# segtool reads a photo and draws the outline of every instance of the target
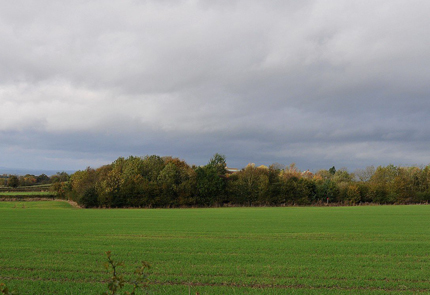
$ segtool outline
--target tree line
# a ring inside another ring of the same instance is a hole
[[[31,174],[21,175],[20,176],[16,175],[9,175],[5,174],[0,176],[0,186],[4,186],[13,188],[22,187],[26,187],[38,185],[51,184],[59,182],[67,182],[70,177],[66,172],[57,172],[57,174],[50,176],[45,174],[35,175]]]
[[[345,169],[338,170],[334,167],[314,173],[299,170],[294,164],[284,167],[278,164],[257,167],[251,163],[237,173],[228,173],[225,156],[216,153],[205,166],[189,166],[185,161],[171,157],[154,156],[119,158],[112,163],[96,169],[90,168],[72,174],[69,181],[55,182],[55,189],[59,197],[75,201],[85,207],[105,207],[110,208],[133,207],[158,208],[228,206],[267,206],[314,205],[330,203],[347,204],[351,205],[363,203],[393,204],[425,203],[430,201],[430,166],[422,167],[399,167],[392,165],[375,167],[371,166],[351,174]]]

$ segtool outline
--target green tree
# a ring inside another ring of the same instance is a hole
[[[217,153],[210,159],[210,160],[208,164],[206,165],[211,166],[212,166],[215,168],[219,175],[224,176],[226,173],[226,157]]]
[[[124,179],[121,174],[122,174],[122,167],[124,159],[117,159],[113,164],[112,170],[109,173],[103,183],[105,197],[104,198],[107,207],[113,207],[117,208],[122,207],[126,204],[125,196],[121,192],[122,187],[124,183]]]
[[[70,176],[65,172],[57,172],[55,175],[51,176],[51,183],[62,182],[67,182],[69,180]]]
[[[322,170],[318,170],[315,174],[315,178],[321,180],[325,181],[326,180],[330,180],[334,175],[329,170],[321,169]]]
[[[145,178],[150,181],[152,181],[156,182],[159,174],[164,167],[165,165],[165,161],[160,157],[156,155],[152,155],[150,156],[146,156],[143,158],[142,175]]]
[[[8,186],[14,188],[18,187],[20,182],[18,177],[15,175],[11,175],[10,177],[9,175],[8,182]]]
[[[223,202],[226,197],[226,163],[225,156],[219,154],[215,154],[209,161],[208,164],[202,167],[198,167],[195,169],[197,186],[197,204],[201,205],[210,206],[215,204],[219,205]]]
[[[198,195],[197,202],[198,205],[211,206],[214,204],[220,204],[222,199],[225,195],[225,182],[223,178],[219,175],[218,171],[215,166],[209,165],[204,166],[196,168],[197,192]]]
[[[354,177],[353,175],[348,173],[346,169],[338,169],[334,174],[331,179],[335,182],[339,184],[342,183],[351,183]]]
[[[279,164],[273,164],[269,166],[268,174],[269,186],[269,188],[267,202],[268,205],[276,205],[280,204],[281,190],[282,185],[281,181],[281,177],[280,174],[282,170],[282,166]]]
[[[36,184],[36,177],[34,175],[26,174],[25,176],[19,176],[20,186],[28,186]]]
[[[166,165],[172,164],[176,167],[174,176],[175,180],[174,188],[175,194],[175,206],[177,205],[181,206],[185,205],[189,206],[192,205],[196,205],[197,187],[197,180],[195,170],[190,167],[186,162],[181,160],[177,158],[165,158],[166,162]]]
[[[97,191],[95,187],[89,187],[89,188],[85,190],[82,197],[80,198],[79,199],[79,205],[83,206],[86,208],[90,208],[97,207],[99,206],[98,197]]]
[[[161,206],[177,206],[177,196],[176,198],[177,187],[180,183],[179,178],[179,172],[177,166],[172,163],[168,163],[163,169],[158,176],[158,182],[160,189],[161,193],[159,197]]]
[[[385,184],[389,185],[393,182],[395,177],[399,175],[399,168],[393,165],[389,165],[385,167],[379,166],[376,168],[375,172],[370,179],[370,181],[374,183]]]
[[[323,181],[318,183],[316,188],[317,192],[317,199],[321,201],[325,202],[328,198],[330,202],[336,202],[338,201],[339,193],[339,188],[337,184],[333,181],[329,180],[328,180]]]
[[[42,174],[38,176],[37,175],[36,182],[39,184],[48,184],[50,182],[50,178],[46,174]]]
[[[84,194],[87,190],[96,186],[97,182],[97,175],[95,170],[89,167],[86,170],[78,171],[73,174],[70,178],[70,190],[68,194],[67,193],[68,198],[78,203],[80,202],[79,200]]]
[[[360,202],[361,200],[361,196],[359,186],[356,184],[350,184],[347,186],[346,195],[346,200],[351,204],[356,204]]]
[[[54,192],[56,194],[56,198],[62,199],[66,199],[66,194],[67,188],[66,183],[62,182],[56,182],[52,184],[50,190]]]
[[[247,196],[248,205],[253,206],[251,205],[259,204],[263,205],[268,203],[267,199],[269,190],[269,169],[257,168],[256,169],[255,165],[249,165],[239,173],[239,182],[241,182],[241,186]]]

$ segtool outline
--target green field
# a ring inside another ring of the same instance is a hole
[[[6,186],[0,186],[0,191],[1,193],[8,192],[48,192],[51,190],[52,184],[42,184],[42,185],[22,186],[16,187],[18,188],[13,188]]]
[[[51,196],[55,194],[55,193],[47,191],[30,191],[26,192],[20,191],[9,191],[7,192],[0,192],[0,197],[3,196]]]
[[[103,268],[105,257],[104,252],[111,250],[115,259],[124,261],[126,265],[124,271],[128,274],[144,260],[150,263],[150,294],[251,294],[413,294],[430,291],[430,206],[387,206],[345,207],[177,209],[74,209],[67,202],[46,201],[42,202],[0,202],[0,281],[23,294],[98,294],[107,290],[105,282],[109,276]]]

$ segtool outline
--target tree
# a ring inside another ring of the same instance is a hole
[[[255,165],[251,164],[237,174],[238,178],[238,188],[241,192],[237,191],[241,196],[246,198],[246,202],[242,197],[241,203],[245,205],[244,201],[251,206],[256,203],[261,204],[265,204],[269,203],[268,197],[269,191],[269,169],[260,168],[256,168]]]
[[[335,182],[330,180],[326,180],[317,184],[317,189],[316,187],[317,195],[317,199],[321,201],[325,201],[327,198],[332,202],[337,202],[338,200],[339,192],[339,188]]]
[[[113,163],[113,169],[109,173],[106,178],[103,182],[105,190],[105,199],[107,207],[116,207],[114,208],[123,207],[126,203],[125,197],[121,193],[121,189],[124,183],[124,179],[121,177],[122,169],[122,160],[117,163]]]
[[[170,164],[175,166],[174,182],[175,202],[175,206],[177,205],[181,206],[186,205],[196,205],[197,186],[197,182],[195,170],[190,167],[186,162],[176,158],[167,157],[169,158],[165,158],[166,166]]]
[[[28,186],[36,184],[36,177],[34,175],[26,174],[25,176],[21,176],[19,177],[20,181],[20,186]]]
[[[63,199],[67,198],[66,197],[66,184],[63,182],[56,182],[52,184],[50,190],[56,194],[56,198]]]
[[[325,180],[329,180],[334,176],[334,172],[333,174],[328,170],[322,169],[318,171],[317,171],[314,176],[315,179]]]
[[[158,177],[158,183],[161,190],[160,200],[162,206],[177,206],[177,200],[176,196],[177,186],[179,184],[178,169],[173,163],[168,163],[163,169],[160,173]]]
[[[91,187],[86,190],[85,191],[83,195],[79,200],[79,205],[81,205],[85,207],[86,208],[96,207],[99,205],[98,200],[98,195],[96,190],[95,187]]]
[[[46,175],[46,174],[42,174],[38,176],[37,175],[36,182],[39,184],[45,184],[49,183],[50,179],[49,176]]]
[[[393,182],[395,177],[399,175],[399,168],[391,164],[385,167],[379,166],[378,166],[370,179],[370,181],[374,183],[385,184],[390,184]]]
[[[352,181],[353,177],[353,175],[348,173],[346,169],[344,168],[336,171],[334,175],[332,176],[331,180],[332,180],[338,184],[343,183],[349,183]]]
[[[78,171],[73,174],[70,179],[70,184],[71,190],[68,195],[68,197],[75,201],[79,203],[79,200],[84,194],[88,189],[95,187],[97,180],[97,175],[95,170],[89,167],[87,169],[82,171]]]
[[[360,202],[361,200],[361,196],[360,191],[358,185],[354,184],[351,184],[347,187],[345,199],[350,203],[352,204],[356,204]]]
[[[205,166],[196,168],[197,189],[198,195],[198,199],[197,201],[199,205],[211,206],[215,203],[220,203],[222,198],[225,194],[225,182],[223,178],[221,178],[216,167],[212,165],[207,165]]]
[[[269,188],[267,202],[268,200],[268,205],[278,205],[280,202],[282,184],[281,180],[281,176],[280,174],[282,170],[283,169],[281,164],[276,163],[269,166],[268,174],[269,184]]]
[[[362,169],[357,169],[354,174],[358,179],[360,181],[365,182],[369,181],[375,172],[375,167],[373,166],[367,166],[364,170]]]
[[[225,156],[221,155],[217,153],[209,160],[208,164],[203,167],[199,167],[195,168],[197,187],[197,194],[198,196],[197,203],[201,205],[210,206],[214,204],[221,204],[226,195],[226,180],[225,176],[226,172],[226,161]]]
[[[18,187],[19,185],[19,178],[15,175],[11,175],[8,179],[8,186],[14,188]]]
[[[297,168],[295,163],[292,163],[284,169],[283,176],[286,179],[293,177],[299,178],[301,177],[301,173],[299,169]]]
[[[296,176],[291,176],[293,177],[284,178],[284,181],[282,187],[282,194],[283,196],[282,203],[288,204],[286,203],[292,203],[294,204],[298,199],[302,197],[299,193],[298,186],[299,178]]]
[[[55,175],[51,176],[51,181],[52,183],[61,182],[65,182],[69,180],[70,176],[65,172],[57,172]]]
[[[224,176],[226,173],[226,157],[217,153],[210,159],[210,160],[208,164],[206,165],[211,166],[212,166],[215,168],[219,175],[220,175]]]
[[[147,180],[156,182],[159,174],[163,169],[165,165],[165,161],[159,156],[155,155],[150,155],[152,156],[145,156],[143,159],[142,176],[147,179]]]

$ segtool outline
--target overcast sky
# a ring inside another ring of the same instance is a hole
[[[345,0],[187,1],[176,0],[108,1],[0,0],[0,167],[37,169],[74,170],[108,164],[120,156],[171,155],[197,165],[206,164],[214,153],[226,155],[228,166],[242,168],[249,162],[268,165],[276,162],[285,165],[295,162],[299,168],[313,170],[345,167],[351,171],[371,165],[426,165],[430,163],[430,0]]]

